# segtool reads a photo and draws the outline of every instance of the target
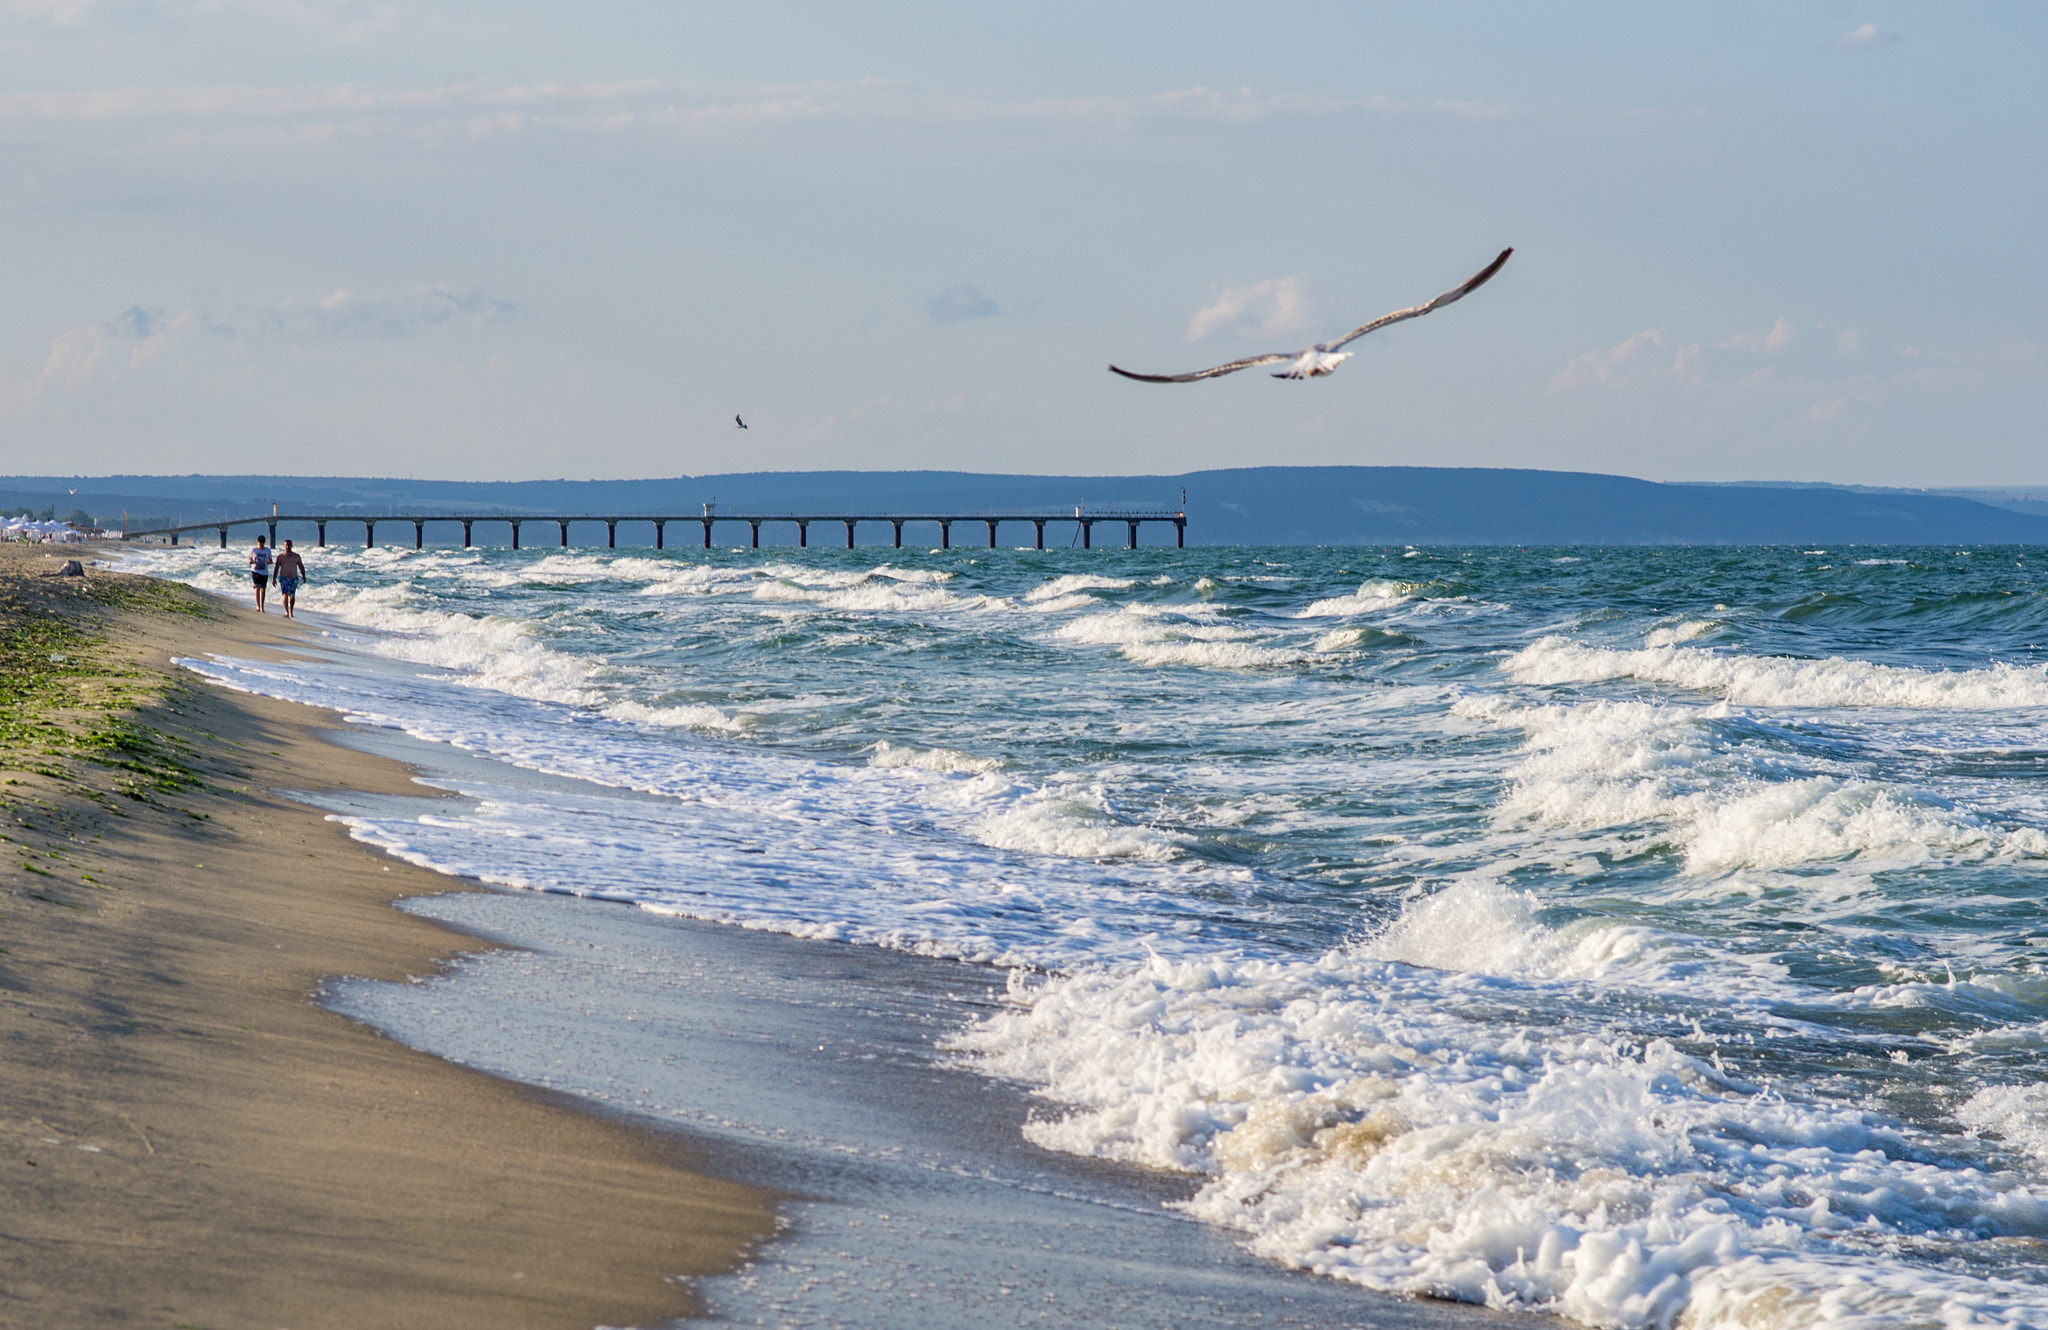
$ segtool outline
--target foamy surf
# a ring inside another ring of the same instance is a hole
[[[1546,1311],[1600,1326],[2042,1325],[2048,1144],[2037,1082],[2048,1039],[2048,933],[2036,923],[2048,817],[2048,691],[2032,575],[1940,557],[1834,569],[1793,551],[1191,551],[320,551],[304,606],[336,651],[314,662],[193,661],[222,684],[310,702],[502,763],[517,777],[457,781],[468,798],[423,817],[355,817],[353,834],[411,862],[524,890],[594,895],[720,923],[1011,966],[1020,976],[1005,1010],[958,1032],[957,1057],[1042,1095],[1031,1138],[1050,1149],[1194,1172],[1202,1187],[1188,1208],[1273,1260],[1372,1288]],[[240,553],[175,550],[136,556],[155,570],[246,596]]]
[[[1838,658],[1812,660],[1713,653],[1693,648],[1658,646],[1632,651],[1587,646],[1561,637],[1546,637],[1506,658],[1502,668],[1518,681],[1534,684],[1584,683],[1629,678],[1719,694],[1731,702],[1764,706],[1876,707],[1961,710],[2048,707],[2048,666],[1993,665],[1987,668],[1934,671]]]
[[[1552,1311],[1595,1326],[1816,1325],[1851,1316],[1889,1324],[2048,1324],[2048,1287],[1930,1271],[1905,1280],[1871,1246],[2048,1239],[2048,1195],[2023,1175],[1943,1153],[1932,1139],[1852,1107],[1784,1098],[1705,1042],[1615,1044],[1583,1030],[1493,1029],[1454,1013],[1507,999],[1496,981],[1333,952],[1307,964],[1154,962],[1134,970],[1077,976],[1016,990],[1016,1008],[960,1036],[955,1047],[989,1070],[1040,1085],[1056,1109],[1029,1129],[1044,1147],[1199,1173],[1209,1180],[1187,1210],[1247,1234],[1256,1251],[1288,1264],[1386,1291]],[[1988,1097],[1975,1111],[1983,1121],[2006,1122],[2010,1098]]]

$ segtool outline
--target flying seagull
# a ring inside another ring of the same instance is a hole
[[[1421,316],[1459,300],[1490,280],[1504,265],[1514,249],[1504,249],[1488,266],[1459,286],[1419,305],[1394,311],[1359,326],[1335,341],[1318,344],[1299,352],[1269,354],[1247,358],[1195,372],[1176,375],[1154,375],[1134,373],[1110,364],[1109,370],[1126,378],[1153,383],[1184,383],[1218,377],[1251,367],[1293,361],[1286,370],[1273,373],[1272,378],[1305,379],[1328,375],[1353,354],[1338,349],[1382,327]]]
[[[735,414],[735,420],[737,428],[744,430],[749,428],[739,414]]]

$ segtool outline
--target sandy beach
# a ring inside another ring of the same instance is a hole
[[[403,766],[328,743],[326,713],[214,689],[178,672],[171,658],[225,650],[250,658],[300,638],[295,625],[177,587],[92,569],[86,578],[54,576],[64,557],[22,546],[0,548],[1,807],[6,845],[0,901],[0,1125],[7,1151],[0,1201],[0,1323],[54,1327],[582,1326],[657,1321],[693,1310],[687,1279],[729,1269],[774,1226],[768,1193],[707,1177],[676,1141],[406,1048],[313,1003],[329,976],[398,979],[435,972],[438,958],[483,945],[388,907],[393,898],[455,885],[371,854],[285,789],[420,793]]]

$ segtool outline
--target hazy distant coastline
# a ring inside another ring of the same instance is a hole
[[[1769,544],[2048,544],[2048,487],[1927,491],[1824,485],[1660,483],[1603,474],[1515,469],[1403,467],[1254,467],[1147,476],[1033,476],[931,471],[755,472],[640,480],[476,482],[374,478],[231,476],[0,477],[0,509],[81,511],[117,530],[125,513],[132,526],[256,515],[278,503],[288,511],[688,514],[713,501],[726,511],[974,512],[1112,505],[1178,506],[1185,489],[1190,545],[1501,544],[1512,545]],[[763,529],[763,543],[794,543],[794,530]],[[863,542],[888,535],[878,527]]]

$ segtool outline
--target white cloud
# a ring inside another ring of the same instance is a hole
[[[1664,343],[1663,329],[1651,328],[1642,331],[1604,351],[1590,351],[1575,358],[1551,380],[1546,390],[1554,393],[1580,387],[1627,384],[1632,369],[1639,367],[1649,349],[1662,347]]]
[[[1867,22],[1836,38],[1835,44],[1844,49],[1866,49],[1895,42],[1901,39],[1899,34],[1879,27],[1875,24]]]
[[[440,286],[422,286],[402,295],[368,299],[344,288],[285,300],[267,315],[266,326],[271,330],[309,337],[339,336],[392,339],[412,337],[424,329],[459,319],[478,330],[516,314],[518,306],[493,298],[474,288],[462,291]]]
[[[52,387],[76,392],[91,383],[104,368],[137,367],[156,358],[203,326],[203,320],[191,310],[166,318],[162,312],[133,305],[110,322],[77,326],[56,335],[41,371],[12,394],[17,404],[33,408]]]
[[[1128,127],[1145,120],[1171,119],[1246,124],[1281,118],[1318,118],[1361,113],[1384,117],[1431,118],[1484,121],[1512,119],[1518,114],[1509,108],[1485,103],[1442,100],[1411,102],[1375,95],[1359,98],[1335,98],[1265,93],[1247,86],[1222,90],[1200,86],[1133,96],[1048,99],[1025,102],[964,103],[957,111],[1009,118],[1068,119],[1111,123]]]
[[[945,89],[881,79],[735,88],[658,79],[595,82],[539,82],[504,85],[478,80],[417,87],[340,83],[263,87],[241,85],[104,88],[0,95],[0,131],[57,133],[67,126],[92,127],[161,149],[186,150],[215,145],[255,149],[380,140],[455,146],[522,133],[704,133],[829,121],[895,122],[949,127],[995,121],[1054,124],[1095,132],[1123,133],[1175,122],[1225,126],[1361,115],[1407,119],[1500,120],[1516,114],[1505,108],[1466,102],[1402,102],[1383,97],[1338,99],[1197,87],[1135,96],[1014,101],[966,100]]]
[[[1720,349],[1725,350],[1776,354],[1784,350],[1795,337],[1795,329],[1787,318],[1780,316],[1769,330],[1747,331],[1719,343]]]
[[[85,21],[93,7],[94,0],[0,0],[0,19],[17,22],[63,27],[77,26]]]
[[[320,40],[357,46],[400,29],[403,11],[397,5],[367,0],[132,0],[109,6],[98,0],[0,0],[0,19],[62,27],[77,27],[94,18],[103,24],[140,17],[188,23],[222,20],[239,25],[262,22],[310,34]]]
[[[1287,276],[1244,286],[1226,288],[1213,303],[1197,312],[1190,321],[1186,341],[1193,342],[1218,334],[1229,336],[1288,336],[1306,329],[1311,311],[1299,277]]]
[[[0,401],[20,409],[33,409],[54,389],[75,393],[168,356],[177,369],[189,369],[211,354],[239,360],[248,352],[249,337],[290,342],[332,338],[406,339],[427,328],[458,321],[478,330],[508,318],[518,307],[476,291],[422,286],[397,296],[369,300],[344,289],[287,299],[270,308],[221,319],[188,309],[171,315],[135,304],[110,321],[73,327],[56,335],[39,373],[15,386],[0,379]],[[218,349],[205,351],[200,334],[213,338]]]
[[[1916,401],[1953,403],[1958,399],[2048,380],[2048,344],[2013,337],[1938,349],[1884,342],[1863,330],[1804,328],[1781,316],[1767,329],[1753,329],[1715,341],[1685,341],[1667,349],[1663,329],[1645,330],[1608,349],[1588,352],[1570,361],[1548,384],[1551,394],[1586,391],[1588,405],[1603,402],[1635,412],[1662,428],[1726,428],[1733,419],[1749,420],[1752,428],[1824,428],[1831,433],[1866,431],[1885,415]]]

